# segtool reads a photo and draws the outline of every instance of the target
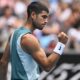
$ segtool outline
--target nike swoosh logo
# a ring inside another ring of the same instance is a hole
[[[59,50],[61,50],[61,46],[60,45]]]

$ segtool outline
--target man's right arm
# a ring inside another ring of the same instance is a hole
[[[32,56],[37,62],[44,70],[49,71],[52,67],[53,69],[53,67],[60,57],[59,53],[53,51],[53,53],[47,57],[46,54],[42,48],[41,48],[39,43],[37,39],[31,34],[27,34],[23,36],[21,40],[21,45],[24,50],[29,53],[31,54],[29,55],[33,55]],[[64,44],[66,44],[66,43],[68,39],[67,35],[63,33],[62,32],[59,36],[60,42]]]

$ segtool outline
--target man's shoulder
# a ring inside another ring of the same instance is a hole
[[[23,35],[22,39],[24,39],[31,42],[38,41],[38,39],[32,34],[28,34],[30,33]]]
[[[22,48],[23,48],[27,51],[31,53],[35,51],[34,50],[38,49],[39,47],[39,43],[36,37],[32,34],[24,34],[26,35],[22,36],[21,43]]]

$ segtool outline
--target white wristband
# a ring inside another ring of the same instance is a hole
[[[61,55],[62,55],[64,50],[65,46],[63,43],[59,42],[58,42],[53,51],[58,54]]]

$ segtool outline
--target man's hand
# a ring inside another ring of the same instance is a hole
[[[68,36],[63,32],[59,33],[58,36],[59,42],[64,43],[62,44],[66,44],[68,40]]]

